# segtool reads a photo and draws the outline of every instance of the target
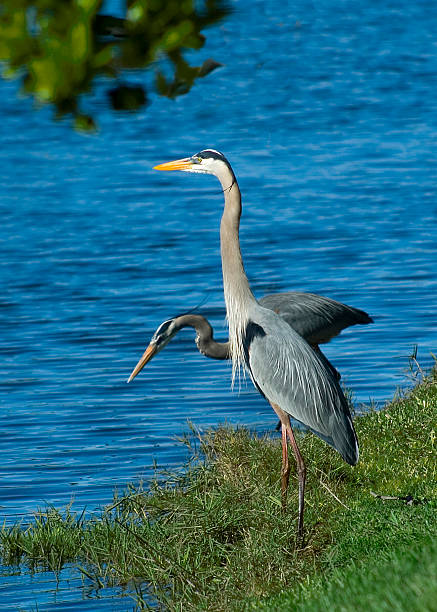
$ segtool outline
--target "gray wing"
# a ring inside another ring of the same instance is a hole
[[[260,307],[249,324],[246,343],[247,349],[247,363],[252,379],[257,387],[270,402],[276,404],[295,419],[310,428],[313,432],[335,448],[347,462],[353,465],[358,461],[358,445],[348,405],[343,393],[331,372],[307,343],[279,317],[270,311]]]
[[[319,344],[328,342],[346,328],[353,325],[370,323],[374,320],[365,312],[331,299],[311,293],[293,292],[266,295],[258,301],[260,305],[277,313],[304,338],[311,344]]]

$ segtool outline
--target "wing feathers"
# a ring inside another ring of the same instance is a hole
[[[348,463],[355,464],[358,459],[358,445],[347,401],[332,372],[303,339],[274,313],[263,308],[259,308],[258,317],[259,321],[249,323],[245,340],[246,362],[252,378],[254,382],[268,400],[278,405],[291,416],[305,425],[336,449]]]

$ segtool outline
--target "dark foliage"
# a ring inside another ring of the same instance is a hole
[[[108,85],[105,98],[114,110],[136,110],[148,102],[143,70],[148,67],[155,72],[155,89],[163,96],[174,97],[188,92],[197,78],[204,76],[221,64],[209,59],[201,66],[191,66],[183,56],[187,50],[201,48],[206,40],[201,31],[224,17],[229,12],[223,0],[206,0],[201,4],[192,0],[128,0],[125,18],[100,14],[102,0],[4,0],[0,5],[0,59],[3,63],[3,77],[20,77],[25,91],[40,102],[53,105],[58,117],[68,113],[74,115],[76,127],[87,129],[94,127],[94,119],[82,111],[84,95],[91,93],[98,83],[105,87],[106,79],[114,79],[117,83]]]

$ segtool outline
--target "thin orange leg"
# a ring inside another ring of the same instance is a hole
[[[282,510],[285,514],[286,509],[287,495],[290,472],[290,467],[288,457],[287,434],[287,430],[284,424],[282,424],[281,435],[282,433],[282,457],[281,480],[281,494]]]
[[[299,449],[291,427],[289,415],[283,411],[280,407],[272,403],[271,405],[281,420],[282,448],[281,490],[282,504],[283,512],[286,508],[286,499],[289,480],[290,468],[288,459],[287,434],[290,441],[296,459],[299,491],[298,538],[303,538],[304,499],[305,484],[306,478],[306,467],[302,456]]]
[[[297,466],[299,489],[299,506],[298,529],[298,536],[303,539],[303,528],[304,506],[304,496],[306,477],[306,467],[304,461],[297,444],[293,431],[289,421],[287,429],[287,433],[295,455]]]

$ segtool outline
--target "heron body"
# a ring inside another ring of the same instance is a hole
[[[280,318],[271,311],[258,305],[248,313],[250,317],[244,342],[246,354],[246,366],[255,385],[271,404],[278,406],[286,413],[307,427],[326,442],[335,448],[348,463],[354,465],[358,459],[358,445],[346,399],[332,371],[301,337]]]
[[[233,365],[233,382],[241,367],[246,367],[255,386],[270,403],[281,420],[282,428],[282,461],[281,484],[283,508],[285,504],[290,469],[288,463],[287,436],[292,445],[297,461],[299,489],[298,535],[303,536],[304,491],[306,475],[305,465],[295,440],[290,421],[291,416],[305,425],[339,452],[345,461],[352,465],[356,464],[359,456],[358,443],[347,402],[335,376],[305,340],[276,313],[258,303],[252,292],[244,269],[239,240],[239,228],[241,212],[241,194],[233,170],[224,155],[212,149],[208,149],[190,157],[156,166],[157,170],[179,170],[189,172],[212,174],[217,177],[222,185],[225,201],[220,227],[220,236],[223,282],[229,333],[230,352]]]

